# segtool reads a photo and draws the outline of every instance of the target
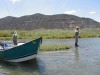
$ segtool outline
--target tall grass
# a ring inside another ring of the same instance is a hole
[[[55,51],[60,50],[64,50],[72,48],[72,46],[66,45],[41,45],[40,47],[40,51]]]
[[[19,39],[33,39],[39,37],[43,37],[45,39],[56,39],[54,38],[59,39],[74,38],[74,30],[70,29],[52,29],[54,30],[49,29],[45,30],[47,29],[39,29],[35,30],[32,30],[28,31],[22,30],[16,30],[19,35]],[[100,29],[81,29],[80,32],[79,37],[82,38],[98,37],[100,37]],[[15,30],[0,30],[0,40],[8,40],[12,39],[12,35]]]

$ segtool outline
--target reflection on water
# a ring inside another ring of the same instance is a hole
[[[78,47],[75,47],[75,60],[78,61],[79,59]]]
[[[2,71],[5,71],[2,73],[1,71],[1,74],[0,75],[45,75],[45,71],[46,73],[45,69],[46,71],[45,66],[45,65],[43,61],[38,58],[36,58],[36,59],[25,62],[21,63],[11,63],[3,61],[0,61],[0,63]]]

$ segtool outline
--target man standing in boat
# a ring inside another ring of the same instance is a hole
[[[12,36],[13,41],[14,45],[17,45],[18,44],[17,39],[19,35],[18,35],[16,31],[15,30]]]
[[[78,39],[79,31],[79,27],[77,26],[75,30],[75,44],[76,48],[78,45]]]

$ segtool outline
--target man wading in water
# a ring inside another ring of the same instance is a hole
[[[79,31],[79,27],[76,27],[75,32],[75,44],[76,48],[78,45],[78,39]]]

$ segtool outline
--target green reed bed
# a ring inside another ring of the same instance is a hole
[[[100,37],[100,29],[82,29],[80,32],[80,33],[79,37],[82,38],[89,38],[96,37]]]
[[[16,30],[19,35],[19,39],[34,39],[38,37],[43,37],[43,39],[63,39],[70,38],[74,38],[74,29],[52,29],[54,30],[50,29],[45,30],[47,29],[38,29],[36,30],[32,30],[28,31],[22,30]],[[98,37],[100,37],[100,29],[80,29],[80,32],[79,37],[82,38]],[[0,30],[0,40],[11,40],[12,39],[12,35],[15,30]]]
[[[24,31],[20,30],[17,30],[17,32],[19,35],[19,39],[33,39],[39,37],[43,37],[45,39],[59,39],[72,38],[74,37],[74,33],[70,30],[56,29],[52,30],[48,29],[49,30],[44,29],[40,29],[38,30],[34,30],[28,31],[22,30]],[[8,40],[12,39],[12,33],[16,30],[4,30],[0,31],[0,39],[3,40]]]
[[[40,47],[40,51],[55,51],[60,50],[64,50],[72,48],[72,46],[66,45],[41,45]]]

